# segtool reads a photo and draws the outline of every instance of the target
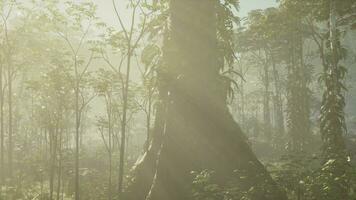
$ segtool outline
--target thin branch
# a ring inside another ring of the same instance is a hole
[[[136,41],[132,47],[132,51],[134,51],[134,49],[135,49],[142,38],[145,32],[146,28],[147,15],[145,13],[144,15],[143,22],[141,30],[139,35]],[[140,5],[141,11],[142,9]]]
[[[65,40],[66,44],[67,43],[75,57],[76,57],[76,53],[74,52],[76,52],[72,44],[69,40],[67,36],[61,32],[59,31],[58,31],[55,33],[61,37],[61,38]]]
[[[124,25],[119,13],[116,5],[115,0],[112,0],[112,2],[114,9],[116,15],[119,21],[121,27],[124,33],[127,40],[129,40],[129,38],[128,33]]]
[[[80,73],[78,80],[79,78],[79,83],[81,81],[84,75],[87,71],[89,67],[92,62],[94,56],[94,52],[92,51],[89,59],[88,60],[88,61],[86,65],[81,74]]]
[[[82,104],[80,108],[80,113],[82,113],[83,109],[98,95],[94,94],[90,97],[89,96],[88,100],[85,101],[85,99],[82,92],[80,92],[80,93],[82,100]]]
[[[102,50],[101,51],[102,59],[106,62],[113,71],[118,74],[119,72],[115,67],[110,61],[109,58],[107,58]]]
[[[78,53],[81,48],[83,44],[84,39],[85,39],[88,34],[92,24],[91,25],[91,21],[89,21],[89,23],[85,31],[80,39],[80,41],[76,50],[75,55],[78,55]]]
[[[102,139],[105,146],[109,154],[111,151],[107,143],[103,132],[104,132],[104,128],[100,127],[101,128],[98,128]]]

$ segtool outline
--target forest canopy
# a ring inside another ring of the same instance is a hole
[[[356,0],[348,0],[121,0],[0,0],[0,200],[356,200]]]

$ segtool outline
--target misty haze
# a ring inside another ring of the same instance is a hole
[[[0,0],[0,200],[356,200],[356,0]]]

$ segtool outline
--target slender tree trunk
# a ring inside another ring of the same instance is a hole
[[[80,179],[79,172],[79,164],[80,144],[80,118],[79,97],[80,90],[79,77],[77,62],[76,57],[75,60],[75,65],[74,63],[75,69],[75,116],[76,120],[75,125],[75,200],[80,200],[80,194],[79,177]]]
[[[299,128],[302,128],[301,120],[301,114],[299,111],[300,104],[299,100],[301,99],[299,92],[300,92],[299,83],[299,72],[297,62],[296,46],[297,46],[295,34],[292,34],[289,48],[288,67],[288,85],[287,89],[288,97],[287,107],[288,127],[288,133],[291,139],[289,143],[289,150],[294,151],[300,151],[302,146],[302,141],[305,139],[301,136],[303,135],[303,131],[299,131]]]
[[[270,85],[269,66],[269,60],[268,58],[269,54],[265,50],[266,61],[264,64],[264,73],[263,77],[264,81],[263,80],[264,86],[263,106],[264,124],[264,128],[265,136],[267,140],[271,140],[272,135],[271,130],[271,120],[270,101]]]
[[[276,65],[275,60],[273,55],[271,55],[272,68],[273,72],[274,83],[275,93],[274,102],[275,108],[275,124],[277,131],[276,139],[279,140],[282,138],[285,133],[284,115],[283,110],[282,88],[281,86],[282,84],[280,78],[279,72]],[[280,145],[280,141],[275,141],[279,143]]]
[[[61,185],[62,183],[61,192],[61,200],[64,200],[64,196],[65,192],[64,193],[65,184],[65,180],[63,176],[62,175],[62,179],[61,183],[62,181]]]
[[[308,145],[308,141],[309,143],[312,134],[311,131],[310,110],[310,101],[309,86],[308,88],[309,81],[307,77],[311,75],[308,74],[307,67],[305,62],[304,47],[304,37],[301,32],[298,41],[299,45],[298,46],[299,63],[300,73],[299,71],[300,77],[300,86],[301,108],[301,115],[303,127],[303,145],[303,149],[305,149]],[[302,26],[300,21],[299,24],[300,28],[302,31]]]
[[[152,107],[152,95],[151,93],[148,101],[148,109],[146,119],[146,127],[147,131],[146,146],[145,148],[146,152],[149,148],[149,146],[151,138],[151,123]]]
[[[113,152],[112,143],[113,143],[112,139],[113,133],[112,134],[113,129],[112,118],[112,109],[111,98],[109,95],[107,108],[108,110],[108,130],[109,136],[108,140],[109,140],[108,144],[109,162],[109,175],[108,192],[108,199],[111,200],[112,200],[112,150]]]
[[[132,49],[131,43],[132,37],[132,29],[128,40],[127,61],[126,72],[126,76],[123,93],[123,108],[121,132],[121,139],[119,167],[119,173],[118,190],[119,196],[121,196],[123,191],[124,177],[125,169],[124,171],[125,165],[125,161],[126,141],[127,121],[128,101],[129,86],[130,80],[131,65]]]
[[[4,30],[6,46],[5,54],[5,58],[8,70],[7,72],[8,84],[8,113],[9,111],[8,118],[8,176],[11,182],[12,180],[12,172],[13,168],[12,163],[12,151],[13,147],[12,140],[12,58],[11,47],[8,32],[8,22],[6,19],[4,22]],[[4,100],[4,98],[2,95],[2,99]],[[3,88],[0,89],[3,90]]]
[[[8,171],[10,179],[12,178],[13,170],[13,125],[12,121],[13,121],[12,116],[13,112],[12,105],[12,67],[11,68],[10,63],[9,61],[8,72],[8,114]]]
[[[47,161],[46,156],[46,145],[47,147],[46,138],[46,129],[44,128],[40,128],[40,133],[41,135],[40,140],[40,144],[41,160],[42,162],[40,163],[44,166],[45,166]],[[40,179],[41,184],[40,187],[41,188],[40,190],[41,200],[45,199],[44,198],[44,171],[42,171],[40,175],[41,176]]]
[[[110,149],[109,156],[109,182],[108,186],[109,184],[108,189],[108,199],[111,200],[112,200],[112,153]]]
[[[0,69],[0,141],[0,152],[1,150],[0,157],[0,198],[2,198],[2,187],[5,183],[5,176],[4,178],[5,170],[4,155],[5,147],[4,149],[5,144],[4,131],[4,99],[3,80],[3,65],[1,62]]]
[[[62,142],[63,138],[62,140],[63,129],[61,129],[61,131],[59,133],[59,142],[58,159],[58,173],[57,188],[57,192],[56,196],[57,200],[60,200],[61,185],[62,173]]]
[[[241,79],[239,88],[240,94],[240,116],[241,120],[240,122],[243,128],[244,128],[243,126],[245,125],[246,119],[245,106],[246,108],[245,101],[245,80],[243,79]],[[244,69],[243,64],[240,64],[240,74],[243,75],[244,75]]]
[[[49,167],[50,165],[49,174],[49,183],[50,195],[49,199],[52,200],[53,200],[54,187],[55,175],[56,162],[57,148],[57,128],[50,128],[49,134],[50,139],[49,144],[50,142],[50,162]]]

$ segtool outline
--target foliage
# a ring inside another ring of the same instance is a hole
[[[336,160],[330,160],[322,166],[320,163],[321,155],[312,155],[306,157],[304,153],[298,152],[300,153],[289,154],[284,156],[278,161],[272,163],[268,163],[267,166],[273,177],[277,182],[288,194],[288,199],[306,199],[310,200],[329,199],[337,199],[343,195],[338,192],[333,190],[335,182],[349,181],[350,188],[349,189],[349,199],[355,199],[355,192],[352,186],[356,184],[355,167],[350,170],[351,177],[339,176],[333,174],[334,169]],[[229,184],[225,185],[221,185],[214,183],[214,171],[204,170],[201,172],[193,172],[194,177],[193,186],[193,193],[196,200],[203,200],[207,199],[212,200],[232,200],[251,199],[257,190],[257,188],[251,188],[247,191],[238,186],[243,173],[235,172],[234,176]],[[261,190],[266,190],[265,186],[261,186]]]
[[[123,168],[127,171],[142,152],[148,149],[152,139],[157,105],[163,101],[159,95],[166,77],[164,54],[169,51],[162,43],[169,39],[170,19],[169,0],[142,1],[130,0],[124,9],[132,11],[132,26],[111,27],[101,21],[97,14],[97,5],[91,1],[41,0],[0,0],[0,113],[0,199],[57,199],[71,200],[75,198],[75,156],[81,161],[78,169],[80,180],[80,191],[82,199],[94,200],[117,199],[118,176],[126,177],[126,173],[119,173],[119,159],[124,158]],[[246,18],[237,17],[240,8],[237,0],[216,1],[218,51],[221,91],[234,114],[240,121],[256,154],[267,163],[268,170],[281,187],[287,192],[290,199],[356,199],[356,169],[349,160],[353,159],[344,144],[347,131],[344,109],[346,105],[347,77],[353,75],[346,59],[353,57],[352,51],[346,50],[346,36],[356,28],[356,5],[354,0],[337,0],[335,11],[337,19],[334,46],[330,34],[330,0],[279,0],[279,7],[251,11]],[[257,199],[262,192],[270,190],[266,183],[247,188],[240,183],[247,178],[246,172],[236,170],[228,183],[218,185],[215,171],[205,170],[200,172],[193,172],[192,192],[197,200],[240,200]],[[121,145],[122,126],[127,126],[126,145]],[[119,14],[112,10],[113,17],[120,16],[124,3],[118,2]],[[123,125],[123,110],[127,110],[127,125]],[[120,156],[122,146],[127,149],[127,155]],[[337,67],[333,69],[334,59],[336,54]],[[13,167],[9,164],[11,155],[14,161]],[[109,136],[112,148],[107,148]],[[76,140],[80,144],[76,155]],[[253,179],[257,181],[260,175],[253,175]],[[315,74],[321,74],[318,82]],[[128,102],[124,106],[125,95]],[[315,116],[320,114],[320,120]]]

